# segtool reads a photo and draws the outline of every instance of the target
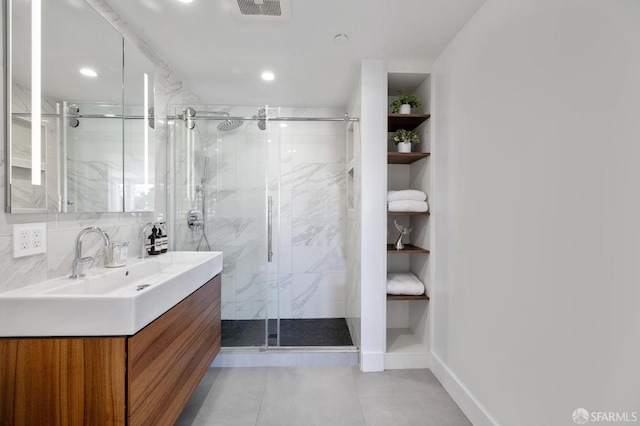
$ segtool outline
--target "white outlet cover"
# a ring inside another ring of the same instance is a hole
[[[46,223],[32,223],[30,224],[14,224],[13,229],[13,254],[15,258],[37,254],[44,253],[46,252]],[[22,246],[26,245],[26,248]]]

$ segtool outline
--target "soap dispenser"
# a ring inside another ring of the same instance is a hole
[[[151,234],[148,238],[150,241],[149,240],[149,245],[148,254],[151,255],[156,255],[160,253],[157,249],[158,244],[157,231],[157,227],[153,226]]]
[[[166,253],[168,250],[168,238],[166,230],[166,223],[163,222],[159,224],[158,232],[158,236],[160,240],[161,246],[161,253]]]

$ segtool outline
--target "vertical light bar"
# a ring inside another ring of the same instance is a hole
[[[31,133],[31,155],[32,185],[41,185],[41,134],[40,130],[41,124],[41,0],[32,0],[31,21],[31,63],[32,67],[31,72],[31,106],[32,110]]]
[[[144,114],[143,129],[144,151],[144,183],[145,193],[149,193],[149,146],[148,148],[149,140],[149,117],[148,84],[148,77],[147,73],[144,73],[143,78],[144,83],[143,86],[143,94]]]

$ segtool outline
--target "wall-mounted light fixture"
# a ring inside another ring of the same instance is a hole
[[[144,72],[143,77],[143,96],[144,112],[143,129],[144,151],[144,182],[145,194],[148,194],[149,190],[149,144],[149,102],[148,98],[149,94],[148,85],[148,74]]]
[[[41,133],[40,129],[41,125],[41,0],[32,0],[31,21],[31,104],[32,113],[31,130],[31,177],[32,185],[41,185]]]

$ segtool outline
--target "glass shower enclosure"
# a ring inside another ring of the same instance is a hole
[[[264,106],[250,107],[227,107],[203,105],[169,107],[168,132],[169,147],[168,210],[176,216],[169,219],[174,250],[189,251],[193,250],[222,251],[224,255],[222,282],[222,347],[317,346],[352,346],[346,322],[346,267],[344,247],[346,200],[345,145],[345,121],[340,119],[295,120],[292,111]]]

